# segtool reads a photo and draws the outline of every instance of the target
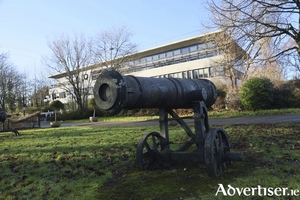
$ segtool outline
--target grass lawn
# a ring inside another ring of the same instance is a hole
[[[268,110],[248,111],[236,111],[232,110],[228,111],[229,110],[214,111],[210,111],[208,112],[209,118],[231,118],[242,117],[263,116],[283,115],[300,114],[300,108],[288,108],[286,109],[274,109]],[[152,120],[156,120],[160,117],[157,115],[153,115],[155,116],[117,116],[107,117],[109,116],[103,117],[99,117],[98,120],[100,122],[112,122],[116,121],[120,122],[131,121],[141,121]],[[65,122],[89,122],[89,119],[82,119],[80,120],[68,120]],[[184,117],[192,117],[192,114],[188,116],[181,116]]]
[[[152,171],[137,171],[135,163],[135,155],[136,147],[142,135],[151,131],[158,131],[158,127],[69,127],[23,130],[19,131],[21,135],[16,137],[11,133],[0,133],[0,199],[87,199],[133,199],[166,200],[187,199],[191,200],[202,199],[224,199],[223,193],[219,193],[215,196],[221,183],[227,189],[229,185],[236,187],[277,187],[292,189],[300,189],[300,123],[282,123],[280,124],[228,125],[222,127],[227,131],[234,147],[233,151],[242,151],[245,156],[245,162],[234,162],[222,175],[217,178],[208,177],[205,168],[200,164],[185,162],[173,162],[170,168],[164,168]],[[187,136],[180,127],[170,127],[170,137],[171,141],[185,140]],[[248,197],[250,199],[265,199],[256,193],[255,197]],[[227,199],[239,199],[247,197],[240,197],[237,194]],[[290,199],[287,197],[275,197],[279,199]]]

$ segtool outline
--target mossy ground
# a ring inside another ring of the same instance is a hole
[[[53,129],[36,129],[19,131],[21,135],[17,137],[10,133],[0,133],[0,199],[144,199],[171,199],[221,199],[226,198],[221,194],[216,195],[218,184],[229,185],[236,187],[254,187],[260,185],[264,187],[287,187],[291,189],[300,189],[300,177],[299,172],[300,168],[300,123],[283,123],[281,124],[229,125],[222,127],[228,132],[234,151],[242,151],[246,158],[244,162],[235,162],[220,176],[216,178],[208,177],[205,168],[201,165],[190,162],[173,162],[169,168],[163,168],[151,171],[138,171],[135,165],[135,155],[136,147],[142,135],[151,131],[158,131],[158,127],[64,127]],[[186,135],[179,126],[169,128],[171,140],[182,141],[186,140]],[[241,198],[258,199],[268,198],[256,196]],[[242,199],[236,195],[229,199]],[[290,197],[278,197],[278,199],[290,199]]]

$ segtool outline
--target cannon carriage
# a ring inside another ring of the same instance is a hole
[[[169,166],[170,161],[191,161],[205,164],[209,176],[216,177],[222,173],[233,161],[239,161],[243,160],[243,154],[238,152],[231,152],[231,144],[226,131],[221,128],[211,128],[209,124],[207,107],[213,105],[217,97],[217,92],[215,86],[211,81],[204,79],[157,78],[152,78],[129,76],[122,76],[118,71],[105,71],[98,76],[94,88],[94,95],[96,104],[102,112],[110,115],[114,115],[118,113],[123,109],[146,108],[159,108],[159,121],[160,133],[156,132],[151,132],[143,135],[137,147],[136,154],[136,164],[139,169],[144,170],[155,168],[160,165]],[[169,120],[176,120],[186,133],[189,139],[183,143],[180,147],[174,150],[169,147],[173,144],[169,139]],[[194,113],[194,131],[187,125],[188,124],[173,111],[178,108],[192,108]]]

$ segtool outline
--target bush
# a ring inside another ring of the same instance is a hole
[[[274,91],[274,87],[270,79],[266,78],[262,78],[254,77],[255,78],[251,78],[246,82],[242,85],[240,92],[240,99],[242,104],[246,109],[251,110],[267,109],[271,108],[274,101],[273,97]]]
[[[277,85],[274,89],[274,101],[272,107],[275,108],[279,109],[282,108],[287,108],[294,107],[294,102],[295,96],[293,93],[294,88],[293,88],[291,84],[284,82],[277,84]]]
[[[226,96],[226,93],[225,86],[221,87],[217,87],[217,98],[214,104],[211,106],[213,110],[220,110],[225,108],[226,104],[225,100]]]
[[[49,106],[51,107],[49,108],[53,108],[52,109],[57,111],[61,109],[62,111],[64,109],[64,105],[61,101],[57,100],[53,101],[52,101]]]

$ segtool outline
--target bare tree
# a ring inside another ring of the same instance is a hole
[[[21,86],[24,80],[24,75],[20,74],[9,61],[9,57],[8,53],[4,53],[0,54],[0,109],[6,110],[9,111],[15,111],[15,110],[17,106],[21,109],[23,105],[21,100],[20,95],[22,91]]]
[[[131,42],[131,38],[133,34],[124,26],[120,28],[112,28],[109,30],[100,32],[95,36],[94,41],[94,51],[95,55],[96,63],[102,63],[102,68],[109,68],[115,70],[121,71],[124,69],[122,64],[126,62],[130,61],[131,57],[137,50],[137,45]]]
[[[30,96],[32,106],[36,108],[40,108],[47,105],[46,104],[45,99],[47,100],[46,98],[49,94],[49,88],[47,84],[43,79],[39,79],[35,76],[33,81],[31,85],[32,89],[32,93],[31,98]]]
[[[9,69],[10,68],[7,61],[8,59],[8,55],[3,53],[1,54],[0,55],[0,95],[0,109],[5,109],[6,98],[7,94],[7,85],[6,81],[7,77],[7,72]]]
[[[91,64],[93,56],[92,51],[92,44],[90,40],[85,39],[83,35],[79,36],[75,33],[73,39],[66,35],[62,35],[54,40],[52,42],[48,41],[48,46],[52,52],[52,56],[44,59],[47,67],[51,69],[55,73],[62,74],[62,78],[57,80],[57,84],[63,87],[64,90],[70,94],[75,101],[77,105],[80,112],[82,113],[86,105],[85,104],[86,97],[88,94],[87,88],[90,86],[85,83],[91,84],[88,82],[84,81],[82,72],[84,72],[82,68],[87,66]]]
[[[299,46],[300,42],[299,22],[300,16],[300,2],[293,0],[212,0],[207,1],[209,8],[216,16],[214,22],[225,30],[234,30],[240,33],[241,38],[246,38],[249,44],[244,46],[247,52],[251,48],[256,47],[256,52],[251,55],[257,56],[256,61],[268,63],[276,61],[279,65],[281,61],[280,58],[297,54],[298,58],[300,54]],[[267,56],[261,52],[262,48],[267,40],[269,45],[268,50],[273,54]]]

